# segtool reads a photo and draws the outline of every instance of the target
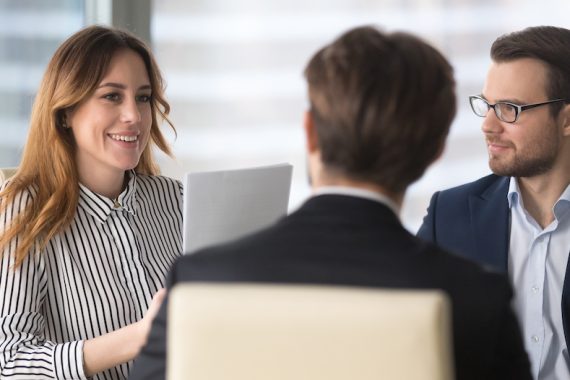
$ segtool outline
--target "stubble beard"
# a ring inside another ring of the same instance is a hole
[[[555,136],[550,138],[536,143],[525,151],[519,152],[515,150],[514,157],[507,157],[501,160],[501,158],[489,153],[489,166],[493,173],[500,176],[506,176],[527,178],[537,176],[545,173],[552,169],[555,163],[560,147],[560,140]]]

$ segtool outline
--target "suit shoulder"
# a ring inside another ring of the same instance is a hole
[[[249,265],[265,260],[271,260],[275,255],[275,251],[286,243],[286,237],[281,233],[280,222],[266,228],[232,240],[202,248],[178,258],[172,268],[174,276],[178,276],[178,280],[196,278],[198,272],[207,271],[212,270],[216,272],[215,268],[236,268]]]
[[[419,236],[429,240],[433,240],[427,232],[426,227],[434,228],[436,221],[431,219],[437,214],[438,220],[444,220],[445,226],[450,224],[446,221],[452,220],[457,221],[457,217],[467,215],[468,199],[473,196],[478,197],[492,197],[503,194],[501,190],[504,190],[505,196],[508,189],[509,178],[491,174],[475,181],[436,192],[432,197],[428,209],[428,213],[424,219],[424,222],[418,233]]]
[[[442,268],[446,268],[446,278],[453,283],[460,283],[474,289],[476,288],[484,293],[484,288],[497,295],[502,294],[501,297],[509,299],[512,295],[512,291],[508,279],[505,275],[490,267],[484,266],[477,262],[465,257],[450,253],[449,251],[429,242],[424,241],[425,249],[434,256],[438,257]]]

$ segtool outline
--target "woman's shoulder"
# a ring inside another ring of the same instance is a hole
[[[151,194],[164,193],[167,195],[178,197],[182,197],[182,185],[181,181],[166,176],[158,175],[153,175],[137,174],[137,187],[141,193]]]
[[[159,175],[155,175],[137,174],[137,182],[141,181],[140,182],[144,184],[149,184],[162,185],[177,188],[182,186],[181,181],[170,177]]]
[[[30,185],[25,188],[18,190],[10,196],[12,206],[13,205],[25,205],[33,199],[36,195],[38,191],[37,187],[34,185]],[[9,179],[0,184],[0,194],[2,194],[0,201],[5,198],[6,190],[9,190],[9,186],[14,186],[15,184],[12,179]]]

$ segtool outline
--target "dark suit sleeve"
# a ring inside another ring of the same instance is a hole
[[[424,240],[432,242],[437,243],[435,233],[435,229],[436,207],[439,195],[439,192],[436,192],[432,197],[429,204],[426,215],[423,220],[423,222],[418,231],[417,236]]]
[[[166,369],[166,344],[167,322],[167,310],[168,296],[167,296],[156,317],[152,324],[152,327],[146,344],[141,351],[135,361],[134,366],[128,380],[134,379],[139,380],[164,380]]]
[[[168,293],[159,311],[152,324],[151,330],[146,344],[141,351],[136,359],[132,370],[129,376],[129,380],[164,380],[166,371],[166,355],[167,345],[166,341],[167,333],[167,314],[169,299]],[[167,287],[169,291],[175,283],[175,277],[176,263],[169,274],[167,281]]]

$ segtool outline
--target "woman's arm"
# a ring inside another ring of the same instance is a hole
[[[0,378],[9,377],[14,380],[45,379],[85,379],[97,373],[134,359],[146,341],[152,321],[159,309],[165,295],[165,290],[159,290],[153,298],[145,316],[139,321],[114,331],[89,340],[58,343],[45,340],[43,332],[45,318],[41,311],[42,300],[45,296],[46,280],[44,263],[41,255],[30,255],[17,270],[12,269],[13,257],[7,252],[0,252],[0,314]]]
[[[129,325],[117,330],[86,341],[84,342],[83,357],[85,374],[89,377],[99,372],[134,359],[146,342],[150,329],[152,321],[156,315],[165,296],[165,290],[161,289],[155,295],[152,300],[148,310],[143,319],[138,322]]]
[[[17,242],[13,241],[6,246],[0,248],[0,378],[21,379],[86,379],[83,372],[82,364],[83,341],[57,343],[46,340],[44,333],[45,317],[42,312],[42,307],[46,294],[48,276],[43,255],[32,252],[27,256],[19,267],[14,268],[14,255]],[[0,215],[0,231],[4,231],[14,216],[24,209],[30,200],[29,193],[21,193]]]
[[[0,378],[23,379],[85,379],[95,373],[110,368],[134,358],[146,340],[150,328],[150,324],[164,297],[164,291],[157,292],[144,318],[140,321],[120,329],[87,341],[81,340],[59,343],[47,340],[45,336],[46,317],[43,313],[43,304],[46,297],[47,284],[49,280],[49,269],[42,253],[30,253],[19,267],[14,268],[14,254],[17,242],[13,242],[0,249]],[[4,230],[11,220],[30,200],[29,194],[21,194],[0,216],[0,231]]]

